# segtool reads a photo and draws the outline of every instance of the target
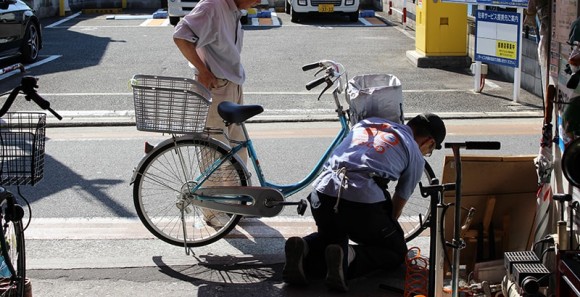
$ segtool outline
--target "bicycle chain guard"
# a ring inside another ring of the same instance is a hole
[[[247,216],[269,217],[273,217],[279,214],[283,210],[283,205],[274,202],[284,202],[283,195],[277,190],[271,188],[261,187],[231,186],[225,186],[223,187],[210,187],[197,190],[193,195],[197,196],[190,200],[193,205],[219,211]],[[236,204],[249,199],[252,201],[248,204]]]

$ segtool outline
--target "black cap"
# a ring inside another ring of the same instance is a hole
[[[424,113],[417,116],[418,124],[422,126],[427,129],[436,142],[436,149],[442,149],[442,144],[445,138],[446,134],[446,128],[444,123],[440,117],[434,114],[430,113]]]

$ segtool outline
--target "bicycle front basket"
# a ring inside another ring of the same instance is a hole
[[[195,80],[184,78],[146,75],[135,75],[131,80],[131,85],[133,89],[136,121],[137,130],[144,131],[171,133],[187,133],[202,132],[205,127],[208,111],[211,104],[211,96],[209,91],[202,85]]]
[[[45,143],[46,115],[42,113],[14,112],[16,113],[7,113],[5,117],[0,119],[0,185],[22,185],[29,184],[34,185],[43,178]]]

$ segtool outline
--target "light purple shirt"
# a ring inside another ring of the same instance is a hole
[[[241,62],[241,51],[243,43],[243,31],[240,21],[241,13],[233,0],[202,0],[196,5],[194,9],[179,22],[176,27],[172,37],[186,40],[196,44],[197,53],[209,69],[217,78],[226,79],[237,84],[242,85],[245,80],[245,72]]]
[[[372,178],[373,174],[394,181],[398,181],[394,192],[403,199],[408,200],[413,192],[423,173],[424,165],[424,158],[414,138],[410,127],[379,118],[368,118],[356,124],[344,140],[335,150],[326,164],[326,168],[314,183],[315,190],[336,197],[341,186],[341,179],[344,175],[339,173],[340,168],[346,168],[346,188],[342,189],[341,198],[351,201],[363,203],[374,203],[384,201],[384,193]]]

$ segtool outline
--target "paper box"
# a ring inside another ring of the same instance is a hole
[[[469,227],[464,230],[464,239],[466,243],[466,247],[460,251],[460,264],[465,265],[468,273],[473,271],[475,263],[503,259],[503,252],[529,250],[533,242],[533,230],[536,204],[537,176],[533,160],[534,156],[462,156],[461,206],[462,208],[460,224],[464,226],[469,208],[474,207],[475,211]],[[442,183],[456,183],[456,168],[453,156],[445,156]],[[446,241],[452,242],[454,235],[454,223],[455,207],[449,207],[445,214],[444,234]],[[456,199],[454,191],[445,192],[444,203],[455,203]],[[452,261],[452,249],[448,248],[447,253]],[[451,271],[447,265],[445,271]]]

